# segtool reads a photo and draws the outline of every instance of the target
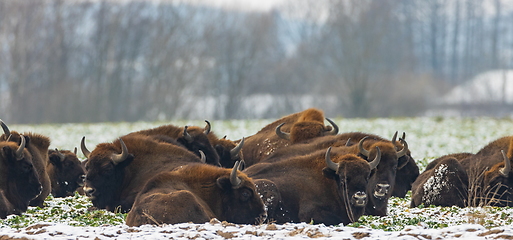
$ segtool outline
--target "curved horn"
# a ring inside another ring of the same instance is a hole
[[[60,152],[59,151],[56,147],[55,150],[56,153],[59,157],[61,162],[64,161],[65,157],[65,155]]]
[[[501,151],[504,159],[505,167],[499,170],[502,175],[506,177],[510,176],[509,175],[510,169],[511,169],[511,165],[510,161],[507,156],[505,152],[502,149]]]
[[[403,132],[402,137],[402,139],[405,139],[406,135],[405,136],[405,132]]]
[[[392,138],[391,143],[392,141],[392,145],[393,143],[395,146],[396,142],[398,131],[396,131]]]
[[[399,139],[400,141],[403,145],[404,146],[402,150],[398,152],[397,153],[397,157],[399,158],[405,155],[406,155],[406,154],[408,150],[408,145],[406,141],[404,139],[400,138]]]
[[[26,140],[25,142],[25,137],[22,135],[20,135],[21,139],[21,142],[19,148],[16,150],[15,155],[17,159],[22,159],[23,157],[23,152],[25,148]]]
[[[365,149],[363,147],[363,142],[370,136],[365,136],[365,137],[361,139],[358,145],[359,150],[361,154],[367,157],[369,157],[370,153]]]
[[[206,163],[206,157],[204,153],[202,152],[204,151],[198,150],[200,154],[200,159],[201,163]]]
[[[211,129],[211,125],[209,121],[207,120],[204,121],[208,124],[205,126],[204,134],[205,133],[207,135],[210,133]]]
[[[329,147],[325,155],[325,160],[328,168],[329,168],[334,171],[338,171],[337,170],[339,166],[338,164],[333,162],[331,159],[330,155],[331,149],[331,147]]]
[[[73,154],[74,153],[76,156],[77,154],[77,146],[76,148],[75,146]]]
[[[87,148],[85,144],[85,137],[84,135],[81,141],[81,150],[85,157],[88,158],[89,158],[90,152]]]
[[[185,139],[188,143],[192,143],[193,141],[193,139],[191,135],[189,134],[188,134],[187,130],[188,126],[185,126],[184,128],[183,135]]]
[[[377,153],[375,159],[371,162],[369,164],[371,168],[371,170],[377,167],[380,161],[381,157],[381,153],[379,147],[376,147]]]
[[[9,129],[5,123],[0,119],[0,124],[5,134],[5,136],[9,137],[11,134]]]
[[[278,126],[277,126],[275,131],[278,136],[279,137],[286,140],[290,140],[290,133],[286,133],[281,131],[281,127],[286,123],[283,123]]]
[[[115,154],[112,156],[112,160],[114,164],[115,165],[116,165],[124,161],[128,156],[128,151],[126,146],[121,138],[119,138],[119,141],[121,145],[122,151],[120,154]]]
[[[239,167],[240,162],[238,161],[237,161],[234,166],[230,175],[230,181],[233,187],[236,187],[240,185],[241,183],[241,181],[239,177],[237,177],[237,171]]]
[[[339,128],[331,119],[327,118],[324,118],[332,125],[333,129],[327,134],[330,135],[334,135],[338,134],[339,130]]]
[[[345,146],[347,147],[352,145],[350,145],[351,139],[351,138],[349,138],[346,142]]]
[[[235,159],[237,157],[241,150],[244,144],[245,139],[244,136],[237,146],[230,150],[231,159]]]

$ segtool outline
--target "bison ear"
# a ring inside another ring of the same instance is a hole
[[[216,182],[217,186],[220,188],[224,190],[232,189],[232,183],[230,182],[230,178],[227,176],[222,176],[224,177],[219,177]]]
[[[338,176],[335,171],[328,167],[324,167],[322,171],[323,171],[323,175],[327,178],[330,179],[334,179],[335,181]]]
[[[115,166],[118,168],[124,168],[128,166],[134,159],[135,158],[134,155],[129,153],[127,157],[124,161],[120,162]]]

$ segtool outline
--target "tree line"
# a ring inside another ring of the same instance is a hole
[[[513,8],[504,0],[294,0],[268,11],[243,11],[190,4],[176,1],[53,0],[7,1],[0,1],[0,102],[1,118],[8,123],[85,122],[160,120],[183,118],[216,119],[273,118],[310,107],[319,107],[325,110],[327,116],[366,117],[415,116],[423,113],[434,100],[452,86],[462,83],[481,71],[513,68]]]

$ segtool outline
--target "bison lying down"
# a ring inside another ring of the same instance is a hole
[[[234,223],[245,224],[252,224],[259,223],[265,220],[266,214],[263,203],[255,188],[253,181],[244,174],[238,171],[239,162],[237,162],[232,170],[215,167],[203,164],[193,164],[182,167],[174,171],[161,173],[148,181],[142,190],[137,196],[131,211],[127,215],[126,224],[130,226],[139,226],[145,224],[154,224],[159,225],[164,223],[171,224],[187,222],[204,223],[213,218]]]

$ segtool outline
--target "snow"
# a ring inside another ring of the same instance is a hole
[[[495,70],[482,73],[478,75],[468,82],[453,89],[442,98],[442,103],[449,104],[459,104],[463,103],[467,104],[474,103],[487,103],[494,102],[499,103],[503,102],[509,104],[513,103],[513,70]]]
[[[7,219],[0,221],[0,236],[35,239],[204,239],[363,239],[459,239],[463,238],[478,239],[513,238],[513,209],[489,207],[477,208],[437,207],[409,208],[409,199],[392,198],[389,202],[388,215],[384,217],[363,216],[354,226],[336,226],[312,225],[308,223],[245,225],[233,224],[214,220],[204,224],[185,223],[172,225],[131,227],[124,225],[121,215],[108,212],[95,213],[91,216],[87,208],[91,205],[87,197],[77,196],[60,199],[51,199],[46,202],[48,206],[42,209],[30,208],[28,212],[21,217],[11,216]],[[406,140],[414,158],[421,167],[421,172],[429,161],[442,155],[458,152],[475,152],[492,140],[511,134],[513,123],[511,119],[478,118],[474,119],[446,118],[425,118],[385,119],[333,119],[340,128],[340,132],[359,131],[373,133],[390,139],[395,131],[406,132]],[[171,122],[139,122],[131,123],[17,125],[7,123],[11,129],[22,132],[31,131],[49,136],[53,140],[50,148],[69,149],[79,146],[82,136],[86,136],[86,144],[90,150],[98,143],[111,141],[130,132],[171,123]],[[211,121],[213,131],[219,136],[227,135],[229,139],[239,139],[253,134],[273,120],[260,120]],[[204,121],[175,120],[171,124],[204,126]],[[94,214],[106,216],[110,222],[93,227]],[[22,223],[18,225],[12,223],[18,221]],[[79,158],[84,159],[80,152]]]

